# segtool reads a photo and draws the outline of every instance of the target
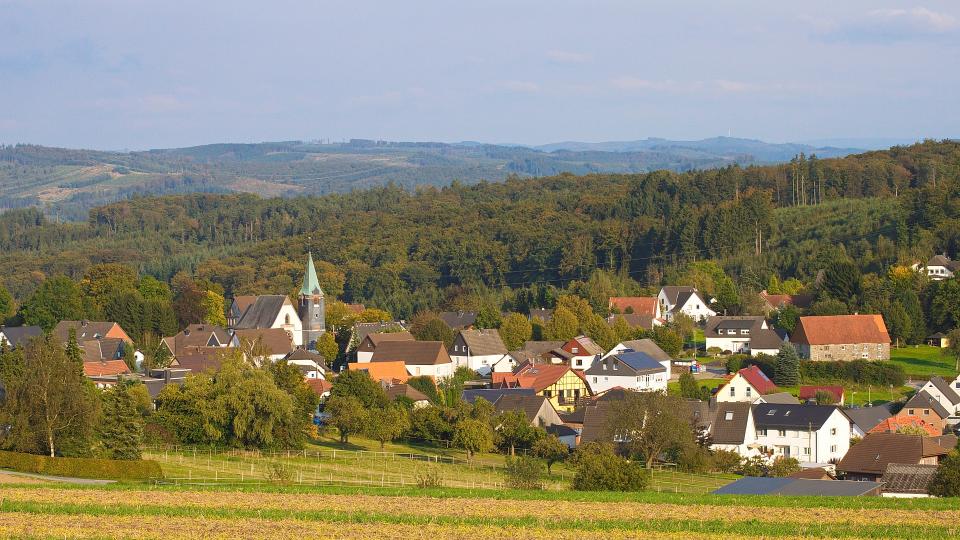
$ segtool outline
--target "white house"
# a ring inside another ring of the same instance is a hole
[[[756,444],[756,436],[757,432],[755,428],[751,404],[746,402],[727,402],[725,403],[717,403],[716,413],[713,421],[710,425],[711,449],[718,450],[734,451],[744,457],[759,455],[759,449]]]
[[[960,261],[953,261],[945,255],[937,255],[931,258],[926,264],[916,263],[911,267],[916,271],[924,271],[931,280],[939,281],[953,278],[958,273],[960,273]]]
[[[511,372],[515,366],[514,362],[496,329],[465,329],[458,331],[448,352],[455,368],[464,366],[484,376],[495,370],[502,372]]]
[[[584,373],[593,393],[600,393],[610,389],[619,387],[625,389],[639,391],[666,391],[670,372],[670,359],[659,361],[644,352],[622,352],[604,358],[593,363]]]
[[[804,404],[799,405],[777,404],[759,404],[753,406],[753,420],[756,431],[756,445],[760,446],[760,451],[772,459],[779,457],[792,457],[806,465],[821,464],[839,461],[848,452],[851,435],[851,421],[837,406]]]
[[[380,344],[375,351],[371,360],[371,363],[403,361],[409,376],[429,376],[438,380],[452,376],[455,369],[442,341],[388,341]]]
[[[595,360],[600,358],[604,353],[603,349],[590,338],[583,335],[579,335],[565,342],[561,347],[561,352],[566,352],[569,356],[569,364],[571,368],[578,370],[588,370],[593,364]]]
[[[775,384],[756,366],[754,365],[740,370],[729,380],[723,385],[719,387],[716,393],[716,399],[718,403],[729,402],[742,402],[753,403],[758,397],[776,390]]]
[[[953,416],[960,414],[960,393],[956,390],[959,389],[960,377],[949,383],[939,376],[934,376],[918,390],[918,394],[924,391],[935,399]]]
[[[400,331],[396,332],[384,332],[370,333],[365,336],[356,349],[356,359],[358,363],[365,363],[370,362],[379,344],[388,341],[415,341],[413,335],[406,331]]]
[[[294,305],[286,295],[260,295],[247,308],[233,327],[236,330],[249,330],[282,329],[292,336],[294,345],[298,347],[303,345],[303,327],[301,319]]]
[[[660,308],[660,312],[667,321],[671,321],[679,313],[683,313],[698,321],[703,321],[710,317],[715,316],[716,312],[709,308],[710,303],[701,295],[697,289],[691,286],[663,286],[657,298]]]
[[[707,350],[715,348],[733,353],[748,354],[755,356],[762,354],[771,355],[776,355],[785,341],[777,332],[770,327],[763,316],[714,316],[707,319],[704,329],[704,334]]]

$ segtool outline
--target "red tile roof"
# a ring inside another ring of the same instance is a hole
[[[844,389],[842,386],[807,385],[799,387],[799,400],[815,399],[817,391],[823,391],[830,392],[834,396],[836,401],[839,402],[843,399],[844,393]]]
[[[324,394],[328,392],[332,389],[332,384],[324,379],[305,379],[305,383],[318,395],[322,396]]]
[[[809,307],[812,302],[812,296],[808,295],[771,294],[761,290],[760,297],[768,303],[772,308],[777,309],[786,305],[793,305],[800,308],[804,308]]]
[[[926,431],[929,436],[934,437],[938,436],[942,434],[941,430],[930,424],[917,416],[904,415],[891,417],[884,420],[879,424],[867,432],[870,433],[899,433],[903,428],[912,427],[918,427]]]
[[[492,373],[492,382],[494,386],[510,387],[533,388],[535,392],[540,392],[557,382],[568,372],[572,372],[582,379],[583,377],[568,366],[557,364],[527,364],[523,365],[513,373]]]
[[[404,361],[384,361],[382,362],[348,363],[348,369],[351,371],[366,371],[373,380],[378,381],[385,380],[389,382],[405,383],[409,377]]]
[[[648,315],[655,318],[657,314],[657,304],[658,302],[656,297],[611,297],[609,300],[609,307],[618,309],[620,313],[626,313],[628,307],[632,309],[632,314],[643,315]]]
[[[823,316],[809,316],[801,317],[797,328],[791,340],[795,342],[812,345],[848,344],[871,343],[891,343],[882,315],[845,315]]]
[[[107,360],[105,361],[92,361],[83,363],[84,374],[88,377],[108,376],[131,373],[128,367],[124,360]]]
[[[739,370],[738,373],[762,395],[776,391],[776,386],[758,366],[752,365],[752,366]]]

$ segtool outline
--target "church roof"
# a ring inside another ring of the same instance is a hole
[[[323,291],[320,287],[311,253],[308,252],[308,259],[302,287],[301,286],[300,294],[306,296],[317,295],[323,295]]]

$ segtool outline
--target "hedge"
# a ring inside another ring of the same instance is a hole
[[[902,366],[885,361],[854,360],[850,361],[821,361],[801,360],[800,365],[801,382],[805,383],[822,382],[843,382],[857,384],[879,386],[902,386],[906,379],[905,371]],[[751,365],[757,365],[770,379],[774,377],[777,361],[775,356],[761,355],[757,357],[744,359],[744,366]]]
[[[38,455],[5,451],[0,451],[0,468],[24,472],[55,476],[133,481],[143,481],[161,479],[163,475],[160,465],[156,461],[142,460],[129,461],[89,458],[50,457]]]

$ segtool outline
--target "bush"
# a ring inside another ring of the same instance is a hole
[[[86,458],[52,457],[5,451],[0,451],[0,467],[17,471],[54,476],[133,481],[144,481],[164,478],[158,462],[145,460],[117,460]]]
[[[519,456],[512,458],[507,457],[504,473],[505,480],[507,487],[514,489],[538,490],[543,489],[542,479],[544,466],[542,462],[538,459],[526,456]]]
[[[265,474],[265,479],[271,482],[285,485],[290,483],[292,476],[292,472],[289,466],[282,462],[279,461],[270,463]]]
[[[846,381],[863,385],[882,386],[903,386],[906,376],[901,366],[884,361],[856,360],[852,361],[800,361],[800,372],[802,380],[806,382],[823,382]]]
[[[744,367],[743,357],[740,355],[734,355],[727,358],[725,365],[728,372],[732,374],[735,373]]]
[[[440,471],[437,467],[427,465],[417,469],[414,474],[414,479],[418,487],[422,489],[431,488],[442,487],[442,479]]]
[[[797,459],[789,457],[778,456],[769,467],[767,472],[767,476],[774,477],[786,477],[794,473],[798,472],[802,469]]]
[[[737,471],[740,467],[742,459],[738,452],[727,450],[718,450],[720,449],[712,451],[713,466],[715,471],[725,473],[732,473]]]
[[[574,456],[576,471],[572,486],[573,490],[586,491],[643,491],[649,484],[650,478],[648,473],[640,464],[630,462],[615,454],[610,444],[593,442],[585,445],[578,449]]]

